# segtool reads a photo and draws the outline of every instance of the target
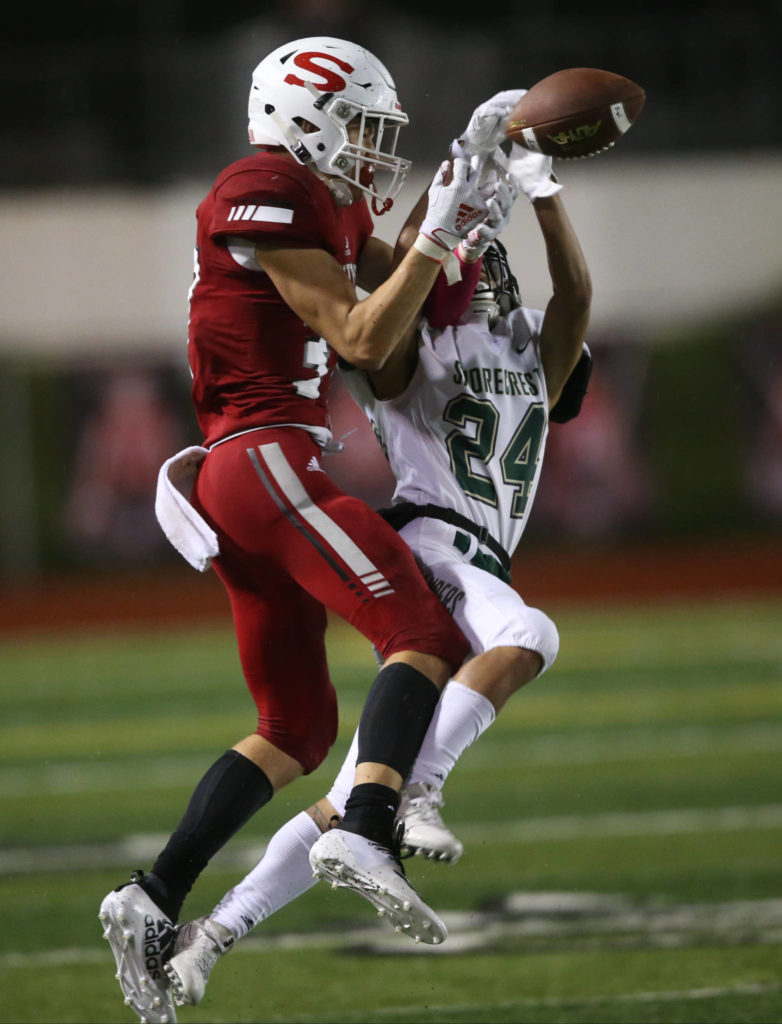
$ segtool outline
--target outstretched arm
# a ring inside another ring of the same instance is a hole
[[[393,274],[365,299],[360,300],[353,285],[330,254],[320,249],[279,249],[257,245],[256,256],[286,303],[315,333],[326,339],[333,349],[353,366],[367,370],[381,369],[399,341],[414,324],[421,305],[441,266],[413,248]]]
[[[555,405],[567,380],[581,356],[589,319],[592,291],[589,269],[577,237],[559,195],[536,199],[532,204],[544,239],[553,291],[547,306],[541,332],[541,352],[549,399],[549,409]]]
[[[285,302],[315,332],[323,337],[343,358],[356,367],[372,371],[382,367],[399,342],[414,325],[422,303],[437,275],[444,259],[467,233],[486,216],[487,208],[478,190],[476,178],[467,160],[456,160],[449,182],[444,180],[446,165],[441,166],[428,192],[427,212],[413,245],[390,276],[365,299],[359,300],[354,287],[335,260],[324,249],[278,248],[260,244],[256,245],[256,258],[269,276]]]
[[[588,267],[576,235],[559,197],[561,186],[552,175],[552,158],[529,152],[514,142],[508,154],[506,170],[532,205],[544,238],[553,290],[546,312],[541,337],[542,358],[551,408],[555,405],[571,373],[581,357],[591,303],[591,280]],[[505,140],[504,124],[511,109],[524,94],[525,90],[512,90],[498,94],[476,109],[461,141],[466,153],[486,154]]]
[[[480,192],[487,205],[487,216],[459,244],[450,259],[452,263],[439,273],[423,305],[423,313],[432,327],[439,328],[459,323],[469,305],[480,276],[483,252],[508,224],[517,192],[514,181],[497,174],[496,170],[483,174],[485,162],[472,157],[471,162],[477,174],[482,174]],[[376,396],[384,400],[395,397],[405,389],[415,371],[418,358],[418,336],[414,323],[381,369],[369,373]],[[412,210],[399,234],[393,254],[393,263],[399,266],[419,235],[419,226],[426,211],[426,196],[423,196]],[[464,159],[465,151],[455,139],[450,150],[454,159]]]

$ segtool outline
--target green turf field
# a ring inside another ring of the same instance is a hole
[[[359,897],[319,885],[262,926],[217,966],[202,1006],[180,1010],[179,1022],[640,1022],[782,1022],[782,602],[553,610],[563,639],[560,659],[549,675],[512,699],[494,726],[462,760],[447,785],[445,815],[468,849],[456,867],[408,861],[410,877],[450,925],[450,939],[435,952],[393,935]],[[131,1022],[137,1019],[121,1002],[109,947],[101,941],[97,910],[102,896],[137,867],[148,867],[201,774],[226,747],[254,728],[253,708],[241,682],[229,626],[189,632],[39,637],[0,644],[0,987],[0,1022]],[[206,871],[186,905],[187,916],[203,915],[253,861],[276,826],[324,792],[341,759],[374,669],[371,653],[355,633],[331,627],[331,664],[340,695],[344,726],[337,747],[322,769],[278,796]]]

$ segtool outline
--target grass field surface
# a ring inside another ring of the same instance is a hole
[[[361,898],[318,885],[262,925],[217,965],[201,1006],[179,1010],[179,1022],[561,1022],[782,1022],[782,600],[770,600],[551,609],[560,629],[563,651],[551,672],[513,698],[490,731],[464,756],[447,784],[445,816],[468,851],[455,867],[408,861],[408,875],[449,924],[449,940],[435,951],[392,934]],[[102,897],[137,867],[149,867],[201,774],[224,749],[254,728],[254,710],[241,680],[232,632],[226,627],[28,637],[0,642],[0,992],[0,1022],[130,1022],[137,1018],[122,1004],[109,947],[101,940],[97,912]],[[209,866],[185,905],[186,918],[205,914],[254,861],[277,826],[325,792],[343,756],[374,670],[371,653],[361,637],[337,623],[330,628],[330,661],[341,704],[343,730],[325,766],[278,795]]]

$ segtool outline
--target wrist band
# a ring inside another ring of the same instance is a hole
[[[481,243],[477,246],[471,247],[464,240],[459,243],[455,252],[459,259],[465,263],[474,263],[482,258],[488,247],[488,243],[485,244]]]
[[[413,243],[413,247],[427,257],[439,263],[443,262],[450,251],[434,242],[424,234],[419,233]]]

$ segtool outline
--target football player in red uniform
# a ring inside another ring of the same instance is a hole
[[[151,869],[107,896],[100,911],[126,1000],[145,1021],[175,1021],[173,1001],[162,965],[183,900],[209,859],[280,787],[318,767],[337,735],[337,703],[325,659],[326,608],[334,610],[370,639],[384,659],[361,716],[355,783],[339,828],[324,835],[321,862],[410,933],[434,943],[445,937],[444,925],[408,884],[393,849],[392,830],[401,787],[427,729],[442,688],[468,652],[467,641],[422,578],[406,543],[367,505],[341,492],[320,468],[321,453],[333,445],[325,402],[329,379],[338,355],[361,369],[379,369],[409,330],[442,266],[463,237],[494,214],[467,159],[442,164],[429,190],[427,212],[413,247],[394,270],[391,248],[373,236],[367,199],[377,215],[389,208],[410,166],[395,154],[397,130],[407,122],[388,71],[372,54],[354,44],[325,37],[293,41],[264,58],[253,74],[249,105],[249,135],[256,152],[224,169],[198,210],[195,273],[190,295],[189,349],[195,409],[205,439],[188,509],[220,547],[214,565],[230,596],[243,672],[258,709],[258,728],[218,759],[198,785],[179,824]],[[371,294],[359,301],[356,284]]]

